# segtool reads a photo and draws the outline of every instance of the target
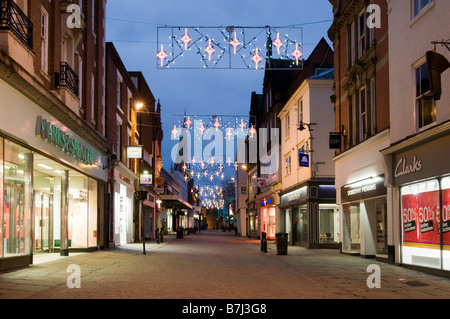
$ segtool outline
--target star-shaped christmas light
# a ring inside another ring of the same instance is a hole
[[[172,129],[172,133],[175,139],[176,137],[177,139],[178,134],[178,130],[175,125],[173,131]]]
[[[228,140],[231,140],[231,138],[233,135],[232,130],[231,132],[231,128],[228,128],[226,135],[227,135]]]
[[[282,41],[281,41],[279,33],[278,32],[277,37],[273,42],[273,46],[277,48],[277,51],[279,55],[280,53],[280,49],[283,45]]]
[[[217,129],[216,130],[217,132],[220,126],[221,126],[217,118],[216,121],[213,126]]]
[[[259,55],[259,51],[257,47],[256,50],[256,51],[252,58],[252,60],[255,65],[256,69],[258,69],[258,65],[262,60],[262,58],[260,54]]]
[[[245,124],[243,119],[241,119],[241,124],[240,122],[239,127],[241,127],[242,132],[243,131],[246,125],[247,124]]]
[[[256,133],[256,129],[252,126],[249,130],[249,133],[251,137],[252,139]]]
[[[187,45],[191,42],[192,38],[189,36],[187,32],[187,27],[185,30],[185,34],[181,37],[181,41],[183,42],[185,46],[185,50],[187,50]]]
[[[164,52],[163,44],[161,44],[161,49],[157,54],[157,58],[160,60],[161,64],[161,68],[163,65],[163,63],[165,59],[166,59],[168,55],[167,54],[165,50]]]
[[[298,44],[297,42],[296,44],[296,48],[292,53],[293,56],[296,60],[296,65],[300,64],[299,63],[299,60],[303,55],[302,51],[299,49]]]
[[[237,49],[240,45],[241,43],[237,37],[236,34],[236,32],[234,32],[234,38],[231,42],[230,40],[230,45],[234,47],[234,54],[236,54],[237,50]]]
[[[205,51],[208,55],[209,57],[209,61],[211,61],[211,56],[214,54],[215,50],[213,46],[211,44],[211,39],[209,39],[209,43],[207,47],[206,45]]]
[[[189,130],[190,126],[191,124],[192,126],[192,120],[191,122],[189,115],[188,118],[185,123],[185,124]]]

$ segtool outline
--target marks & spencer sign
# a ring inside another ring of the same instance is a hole
[[[36,136],[40,136],[42,140],[48,143],[61,151],[72,156],[82,163],[89,165],[94,165],[93,151],[84,145],[70,133],[60,128],[58,124],[54,122],[49,122],[41,117],[43,116],[38,116],[36,122]]]

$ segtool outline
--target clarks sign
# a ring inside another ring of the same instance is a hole
[[[88,165],[93,165],[93,151],[84,146],[84,145],[70,134],[68,132],[64,131],[55,124],[44,119],[40,116],[38,116],[36,122],[36,135],[41,137],[42,140],[46,141],[53,146],[65,153],[70,155],[74,157],[81,162]]]
[[[395,178],[402,176],[408,175],[416,172],[420,172],[423,168],[422,161],[415,156],[414,157],[412,162],[408,162],[407,158],[403,158],[399,159],[395,169]]]

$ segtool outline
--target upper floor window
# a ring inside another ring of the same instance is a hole
[[[287,117],[285,119],[286,123],[285,124],[285,138],[288,138],[290,135],[290,114],[288,113]]]
[[[432,0],[413,0],[413,11],[414,17],[418,15],[421,11],[431,3],[434,1]]]
[[[303,100],[301,100],[303,99],[299,100],[298,105],[298,124],[302,123],[303,121]]]
[[[285,163],[286,175],[289,175],[291,172],[291,155],[290,155],[285,158]]]
[[[366,29],[367,31],[366,24],[366,16],[365,11],[359,15],[358,22],[358,58],[359,58],[365,53],[366,49]]]
[[[416,69],[416,111],[418,123],[417,124],[419,129],[420,129],[435,122],[436,120],[436,104],[433,98],[427,97],[426,95],[430,90],[429,72],[426,62]]]
[[[48,18],[48,14],[44,8],[42,8],[41,11],[41,27],[40,31],[41,45],[41,69],[46,73],[48,73],[48,24],[49,26]]]
[[[117,81],[117,107],[120,108],[121,108],[122,102],[122,82],[120,78],[118,76]]]

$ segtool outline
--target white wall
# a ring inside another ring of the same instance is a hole
[[[415,18],[412,18],[412,0],[388,0],[389,12],[388,20],[389,26],[390,95],[390,110],[391,122],[396,124],[391,126],[391,141],[395,142],[418,132],[416,127],[415,108],[415,98],[416,90],[414,66],[425,62],[425,55],[427,51],[434,50],[434,45],[430,42],[450,39],[450,20],[448,16],[450,12],[450,1],[433,0],[429,8]],[[443,94],[441,100],[437,102],[437,123],[442,123],[450,118],[450,69],[442,74],[442,88]],[[450,60],[450,52],[438,44],[436,51]]]

